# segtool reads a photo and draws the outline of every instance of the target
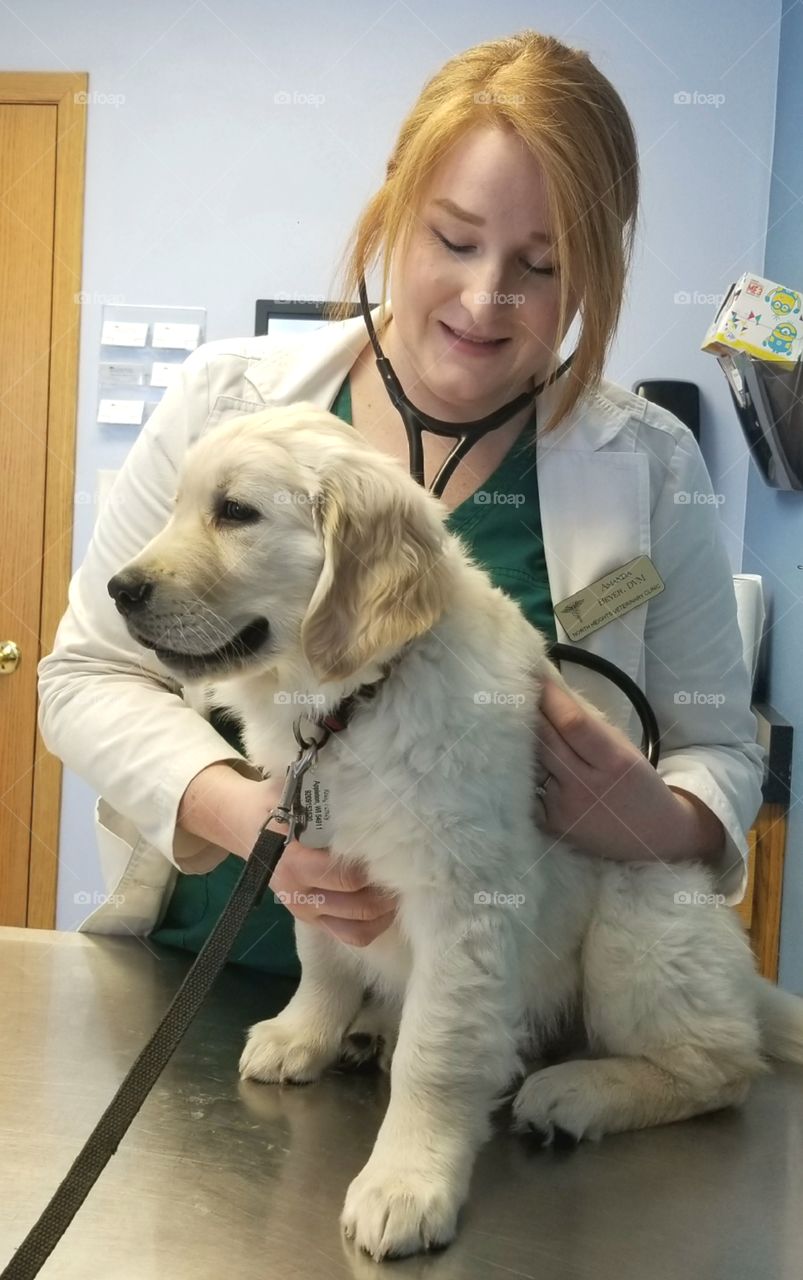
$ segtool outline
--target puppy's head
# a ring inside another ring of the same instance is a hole
[[[388,659],[406,643],[429,629],[441,615],[449,597],[449,576],[442,558],[445,550],[444,507],[410,477],[399,462],[373,447],[353,428],[313,404],[301,403],[234,419],[202,436],[187,452],[179,476],[173,511],[165,528],[108,582],[108,589],[134,640],[154,651],[162,663],[184,678],[217,678],[303,659],[319,682],[347,680],[369,663]]]

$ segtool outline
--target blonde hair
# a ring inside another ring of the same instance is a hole
[[[569,47],[553,37],[526,29],[512,36],[477,45],[449,60],[428,82],[403,123],[387,167],[385,182],[365,207],[349,239],[334,303],[327,310],[325,318],[336,321],[351,317],[360,279],[384,249],[381,300],[383,315],[387,300],[391,258],[396,247],[406,245],[436,166],[463,136],[476,127],[500,127],[514,130],[544,171],[550,235],[554,238],[559,285],[558,349],[571,311],[578,306],[583,321],[573,364],[561,380],[564,391],[543,431],[553,430],[568,416],[581,397],[597,388],[618,322],[633,248],[638,202],[638,153],[633,127],[623,101],[607,78],[595,67],[586,52]],[[559,350],[551,353],[546,377],[559,366]]]

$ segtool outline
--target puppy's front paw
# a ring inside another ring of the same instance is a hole
[[[421,1165],[388,1164],[371,1159],[349,1186],[340,1221],[347,1237],[379,1261],[386,1257],[398,1257],[444,1247],[455,1238],[461,1198],[445,1178]]]
[[[260,1022],[251,1027],[239,1063],[240,1076],[267,1082],[307,1083],[318,1079],[321,1074],[337,1057],[339,1042],[335,1044],[315,1034],[311,1028],[300,1027],[295,1021],[284,1020],[280,1016]]]

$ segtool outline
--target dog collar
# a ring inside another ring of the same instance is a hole
[[[357,706],[361,703],[373,699],[390,675],[393,668],[400,660],[409,647],[409,643],[388,662],[383,665],[381,677],[376,681],[362,684],[348,696],[340,701],[332,711],[321,717],[303,713],[311,722],[325,730],[324,736],[315,744],[319,747],[323,745],[332,733],[342,732],[348,725]],[[294,733],[297,741],[302,748],[310,746],[311,742],[304,739],[300,731],[300,722],[303,717],[298,717],[294,723]]]
[[[322,725],[331,732],[340,732],[346,728],[358,702],[372,699],[388,677],[390,671],[389,667],[378,681],[361,685],[358,689],[340,702],[333,711],[325,716],[317,722]]]

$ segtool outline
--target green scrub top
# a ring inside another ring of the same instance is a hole
[[[535,415],[481,489],[449,513],[445,522],[489,575],[493,583],[517,601],[528,620],[545,633],[551,643],[557,640],[543,547],[534,449],[525,442],[532,438]],[[179,873],[162,922],[150,935],[154,942],[197,953],[217,921],[243,870],[243,860],[232,853],[213,870],[203,874]],[[300,977],[300,964],[295,946],[293,914],[267,890],[260,904],[252,908],[237,937],[228,962],[284,976]],[[241,754],[246,755],[239,733],[239,721],[213,708],[210,721],[225,740]],[[330,411],[351,425],[351,389],[347,374]]]

